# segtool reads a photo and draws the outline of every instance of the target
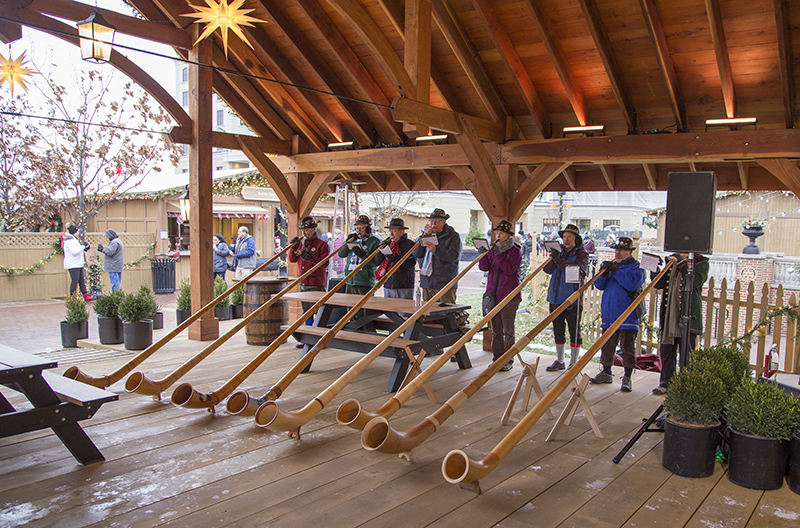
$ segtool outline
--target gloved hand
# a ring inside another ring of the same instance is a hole
[[[84,243],[84,250],[85,252],[90,250],[91,248],[89,244],[88,243]]]
[[[561,255],[559,251],[555,248],[552,248],[549,254],[552,259],[555,260],[559,259]]]
[[[289,245],[293,245],[299,242],[299,237],[295,236],[290,240]]]
[[[313,255],[311,251],[307,248],[300,253],[301,258],[305,261],[309,261],[313,259]]]
[[[103,250],[103,246],[102,244],[98,244],[97,248],[97,252],[98,251],[102,252]]]
[[[347,237],[346,241],[351,242],[357,239],[358,237],[357,233],[352,233]]]
[[[604,271],[603,276],[607,277],[612,276],[617,272],[618,266],[615,261],[604,261],[599,268]]]
[[[357,246],[352,248],[353,253],[357,255],[358,257],[363,259],[366,255],[366,252],[360,247]]]

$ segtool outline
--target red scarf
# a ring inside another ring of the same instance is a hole
[[[379,280],[384,276],[394,263],[389,261],[388,258],[384,258],[384,259],[381,263],[376,270],[375,275],[376,279]],[[393,255],[401,255],[401,253],[398,242],[392,240],[389,245],[391,251]]]

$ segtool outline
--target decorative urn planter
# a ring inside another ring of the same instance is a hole
[[[745,254],[759,254],[760,250],[756,243],[756,239],[764,235],[763,227],[759,226],[751,226],[743,229],[742,234],[747,237],[748,237],[750,241],[748,245],[743,248],[742,253]]]

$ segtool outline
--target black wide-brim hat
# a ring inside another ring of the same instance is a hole
[[[300,229],[316,228],[317,224],[313,218],[309,216],[303,218],[299,228]]]
[[[514,235],[513,231],[513,227],[511,223],[506,220],[502,220],[497,226],[493,228],[493,231],[501,231],[506,233],[512,236]]]
[[[386,227],[388,229],[394,229],[392,228],[401,229],[405,229],[403,230],[409,229],[404,223],[403,219],[399,218],[392,218],[390,222]]]
[[[620,237],[618,243],[612,246],[613,249],[625,250],[630,251],[634,251],[635,247],[631,238],[627,237]]]
[[[562,230],[558,231],[559,236],[563,238],[564,233],[568,232],[573,234],[576,238],[576,245],[582,245],[582,238],[579,230],[577,226],[573,224],[569,224]]]

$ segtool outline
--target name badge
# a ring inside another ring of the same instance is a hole
[[[580,282],[580,266],[574,265],[568,265],[565,269],[565,282],[569,284],[576,284]]]

